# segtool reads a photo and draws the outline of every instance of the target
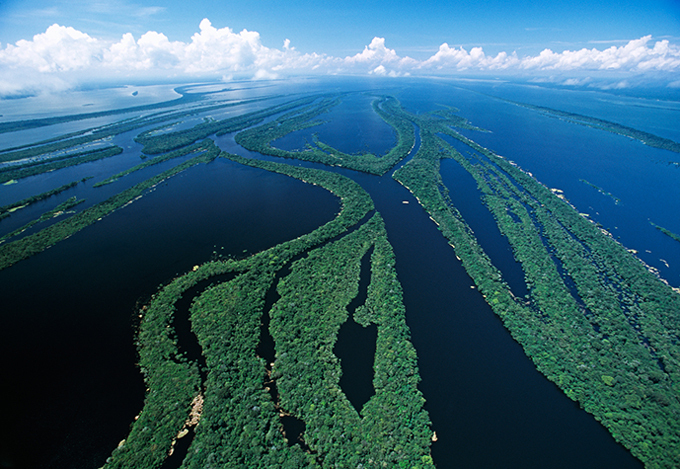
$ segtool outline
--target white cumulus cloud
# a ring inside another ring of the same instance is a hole
[[[66,71],[87,68],[96,60],[102,49],[102,43],[86,34],[69,27],[65,27],[54,24],[43,33],[34,36],[32,41],[20,40],[14,45],[8,45],[4,50],[0,51],[0,64],[6,67],[24,67],[36,70],[43,73],[47,72]]]
[[[360,53],[340,59],[333,60],[333,64],[337,67],[339,72],[355,72],[372,74],[377,75],[400,76],[405,74],[407,70],[413,69],[419,62],[409,57],[400,57],[394,49],[390,49],[385,46],[385,38],[374,37],[369,45],[365,46],[364,50]]]
[[[344,61],[349,64],[362,63],[373,63],[394,62],[400,60],[395,50],[385,47],[385,38],[374,37],[370,44],[366,46],[362,52],[350,57],[346,57]]]
[[[597,49],[583,49],[576,51],[565,51],[558,54],[547,48],[535,57],[527,57],[521,61],[521,67],[525,69],[554,70],[610,70],[643,71],[651,70],[666,71],[672,71],[680,68],[680,48],[673,46],[666,40],[656,42],[653,47],[649,47],[652,36],[646,36],[639,39],[630,41],[624,46],[609,48],[601,51]]]
[[[481,47],[472,48],[469,52],[462,47],[452,48],[446,43],[441,45],[438,52],[421,64],[419,68],[441,70],[477,70],[482,71],[505,70],[571,71],[614,70],[634,72],[655,71],[672,71],[680,69],[680,48],[672,45],[667,40],[659,41],[650,47],[651,35],[630,42],[622,46],[599,50],[595,48],[572,51],[554,52],[550,49],[545,49],[539,55],[520,58],[514,51],[511,55],[502,51],[494,57],[487,56]]]
[[[515,66],[520,62],[515,52],[509,55],[505,52],[501,52],[495,57],[490,57],[486,55],[481,47],[474,47],[469,52],[462,47],[456,48],[451,48],[447,43],[443,43],[440,47],[437,53],[422,63],[419,68],[442,70],[446,69],[465,70],[473,69],[480,70],[500,70],[509,68]]]
[[[190,73],[198,73],[208,71],[228,69],[226,70],[237,71],[260,65],[271,60],[272,51],[261,44],[259,33],[245,30],[235,34],[230,28],[215,29],[208,19],[203,19],[200,24],[200,32],[193,35],[190,43],[185,46],[184,69]]]

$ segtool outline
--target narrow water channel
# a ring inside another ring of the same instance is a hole
[[[517,297],[523,297],[529,294],[524,277],[524,272],[520,263],[515,260],[509,243],[506,237],[502,235],[493,216],[486,205],[482,203],[481,194],[473,177],[457,161],[450,159],[441,160],[440,173],[454,207],[459,211],[474,233],[479,243],[496,267],[501,271],[503,278],[508,284],[513,294]]]
[[[207,366],[198,339],[192,330],[190,316],[191,316],[190,307],[195,299],[211,286],[230,281],[237,275],[232,272],[215,276],[201,281],[183,293],[179,300],[175,302],[175,310],[172,325],[176,334],[179,352],[184,355],[187,360],[198,364],[201,375],[201,381],[205,382],[207,371]]]

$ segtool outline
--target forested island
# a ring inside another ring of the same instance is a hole
[[[415,196],[452,247],[477,289],[539,371],[607,428],[614,437],[650,468],[676,467],[680,462],[680,295],[608,234],[524,170],[460,133],[483,132],[450,107],[417,115],[406,110],[395,96],[373,94],[372,109],[394,131],[396,143],[383,155],[345,153],[320,140],[317,135],[300,150],[278,149],[276,139],[324,124],[323,117],[347,95],[342,92],[291,98],[269,107],[218,120],[207,119],[186,129],[174,129],[177,121],[192,114],[237,105],[233,102],[201,104],[199,99],[188,100],[189,110],[165,112],[160,104],[156,113],[0,152],[0,180],[4,182],[119,155],[123,150],[106,139],[131,130],[141,130],[135,139],[142,147],[143,162],[94,184],[99,188],[156,164],[177,164],[79,212],[75,197],[0,241],[0,270],[40,252],[135,201],[157,185],[191,167],[221,158],[292,177],[323,188],[340,198],[342,208],[333,220],[302,236],[243,258],[214,259],[165,283],[141,309],[138,336],[139,365],[147,387],[143,409],[132,424],[130,433],[111,453],[106,468],[158,468],[174,454],[177,440],[191,438],[180,467],[434,467],[429,447],[435,438],[418,384],[417,353],[410,340],[396,262],[380,213],[375,210],[371,196],[354,181],[333,171],[334,166],[379,176],[405,162],[392,176]],[[451,200],[439,172],[442,159],[453,159],[475,179],[480,195],[523,269],[528,296],[516,296]],[[349,319],[377,329],[372,398],[361,408],[354,408],[340,386],[341,367],[333,351],[340,326]],[[202,361],[184,355],[175,328],[176,304],[189,298],[189,320],[202,352]],[[648,135],[602,121],[534,106],[536,110],[651,142]],[[220,150],[213,139],[230,134],[241,147],[267,157],[246,157]],[[0,208],[0,217],[74,187],[78,182]],[[371,264],[365,303],[351,311],[348,306],[359,293],[361,262],[366,258]],[[286,432],[285,418],[293,418],[305,428],[297,439]],[[275,344],[275,356],[263,357],[257,349],[265,339]],[[46,126],[49,121],[17,122],[16,128]],[[61,219],[37,231],[29,228],[59,215]],[[300,161],[326,164],[325,170],[297,166]],[[677,143],[663,140],[653,144],[677,152]],[[618,202],[614,195],[583,181]]]
[[[667,229],[650,222],[652,226],[653,226],[660,231],[666,235],[679,242],[680,242],[680,235],[674,233]]]

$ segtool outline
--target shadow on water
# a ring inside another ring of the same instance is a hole
[[[288,274],[289,268],[287,265],[285,268],[278,272],[272,285],[266,293],[260,329],[260,340],[256,349],[257,356],[265,359],[267,364],[267,369],[270,370],[271,366],[275,359],[275,345],[272,337],[269,331],[270,317],[269,312],[274,304],[280,297],[276,289],[279,279]]]
[[[342,370],[340,381],[340,387],[356,410],[360,412],[363,406],[375,392],[373,385],[374,370],[373,369],[377,336],[377,327],[374,323],[366,327],[362,327],[353,319],[353,315],[357,308],[365,303],[367,297],[371,274],[371,256],[373,247],[362,257],[358,294],[347,307],[349,315],[347,320],[340,328],[334,350],[335,355],[340,358]]]
[[[306,429],[306,424],[301,420],[291,415],[284,415],[280,417],[283,428],[283,433],[288,443],[288,446],[292,446],[295,444],[299,444],[302,449],[311,453],[311,451],[303,439],[303,435]]]

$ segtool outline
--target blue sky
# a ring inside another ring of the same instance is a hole
[[[150,30],[162,32],[172,41],[187,41],[197,30],[201,19],[208,18],[216,28],[228,27],[236,31],[244,29],[259,32],[265,45],[278,48],[287,37],[300,52],[314,52],[342,56],[357,53],[376,36],[386,38],[389,45],[401,54],[413,56],[436,50],[441,43],[471,47],[482,46],[491,53],[514,50],[535,53],[546,48],[556,49],[588,47],[592,40],[609,45],[646,36],[680,38],[680,2],[676,0],[618,1],[506,1],[491,0],[469,1],[431,1],[419,2],[396,0],[383,1],[361,0],[345,1],[297,0],[293,2],[268,1],[178,0],[160,2],[140,0],[85,1],[3,0],[0,4],[0,42],[7,44],[43,32],[54,23],[74,28],[96,37],[117,39],[128,31],[137,37]]]
[[[598,73],[602,70],[632,73],[680,72],[680,0],[559,1],[429,1],[423,2],[354,0],[350,1],[298,0],[293,2],[209,0],[180,1],[116,0],[105,1],[63,0],[0,0],[0,92],[11,87],[12,70],[36,70],[53,81],[53,86],[68,86],[76,76],[105,75],[106,70],[127,76],[142,75],[236,77],[270,78],[311,72],[409,75],[514,71],[526,73],[542,71]],[[642,63],[629,60],[641,54],[648,58]],[[228,58],[223,51],[232,48]]]

